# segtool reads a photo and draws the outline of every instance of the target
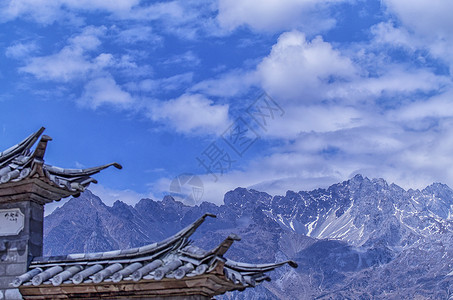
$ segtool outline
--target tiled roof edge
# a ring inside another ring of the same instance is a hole
[[[32,134],[26,138],[21,142],[0,153],[0,168],[7,164],[11,159],[27,150],[29,150],[33,146],[44,131],[46,129],[42,126],[38,131]]]
[[[153,243],[140,247],[122,250],[117,250],[104,252],[88,253],[71,254],[64,256],[37,257],[33,259],[31,267],[35,265],[55,264],[68,262],[92,261],[110,259],[121,259],[148,255],[159,252],[164,252],[173,250],[175,246],[184,244],[187,240],[205,220],[208,217],[217,217],[213,214],[207,213],[174,235],[158,243]]]

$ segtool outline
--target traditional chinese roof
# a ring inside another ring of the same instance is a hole
[[[116,296],[128,297],[153,296],[179,296],[202,295],[209,297],[233,290],[242,290],[270,279],[266,273],[287,263],[293,267],[297,267],[296,263],[292,261],[266,264],[251,264],[236,262],[222,257],[234,241],[241,240],[237,235],[231,234],[219,245],[210,251],[206,251],[193,245],[189,238],[207,217],[216,217],[211,214],[205,214],[193,223],[174,235],[162,241],[137,248],[97,253],[75,254],[64,256],[35,258],[30,264],[28,272],[16,278],[12,285],[19,288],[21,293],[25,299],[42,299],[49,297],[56,299],[70,297],[89,297],[100,298]]]
[[[0,186],[13,186],[15,194],[20,194],[20,189],[16,186],[20,186],[28,180],[32,184],[39,185],[43,190],[50,191],[42,201],[44,203],[70,196],[78,197],[90,183],[98,183],[91,176],[111,166],[121,169],[121,165],[117,163],[112,163],[93,168],[81,169],[66,169],[49,165],[44,163],[44,157],[48,141],[53,140],[47,135],[41,136],[45,129],[46,128],[42,128],[28,137],[20,143],[0,153]],[[34,190],[29,185],[22,190],[29,192]],[[33,151],[31,149],[38,140],[41,137],[37,145]],[[4,196],[1,192],[0,196]]]

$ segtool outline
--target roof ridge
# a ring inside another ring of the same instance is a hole
[[[29,136],[19,143],[13,146],[2,152],[0,152],[0,168],[2,168],[11,160],[16,156],[25,151],[30,149],[33,146],[44,131],[46,127],[41,127],[38,131],[30,135]]]
[[[208,213],[205,214],[186,227],[175,234],[160,242],[151,243],[143,246],[122,250],[117,250],[101,252],[87,253],[81,253],[69,254],[65,256],[58,256],[36,257],[32,261],[31,265],[39,265],[47,263],[67,262],[86,261],[90,261],[102,259],[110,259],[112,258],[120,260],[126,257],[137,256],[144,256],[159,252],[162,254],[170,251],[181,246],[185,246],[188,239],[205,220],[208,217],[216,217],[216,215]]]

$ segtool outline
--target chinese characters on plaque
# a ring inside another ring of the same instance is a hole
[[[6,236],[15,235],[19,234],[24,227],[24,215],[19,208],[14,208],[10,209],[0,209],[0,236]]]

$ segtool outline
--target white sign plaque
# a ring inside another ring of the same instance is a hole
[[[19,234],[24,227],[24,215],[19,208],[13,208],[11,209],[0,209],[0,236],[6,236],[15,235]]]

